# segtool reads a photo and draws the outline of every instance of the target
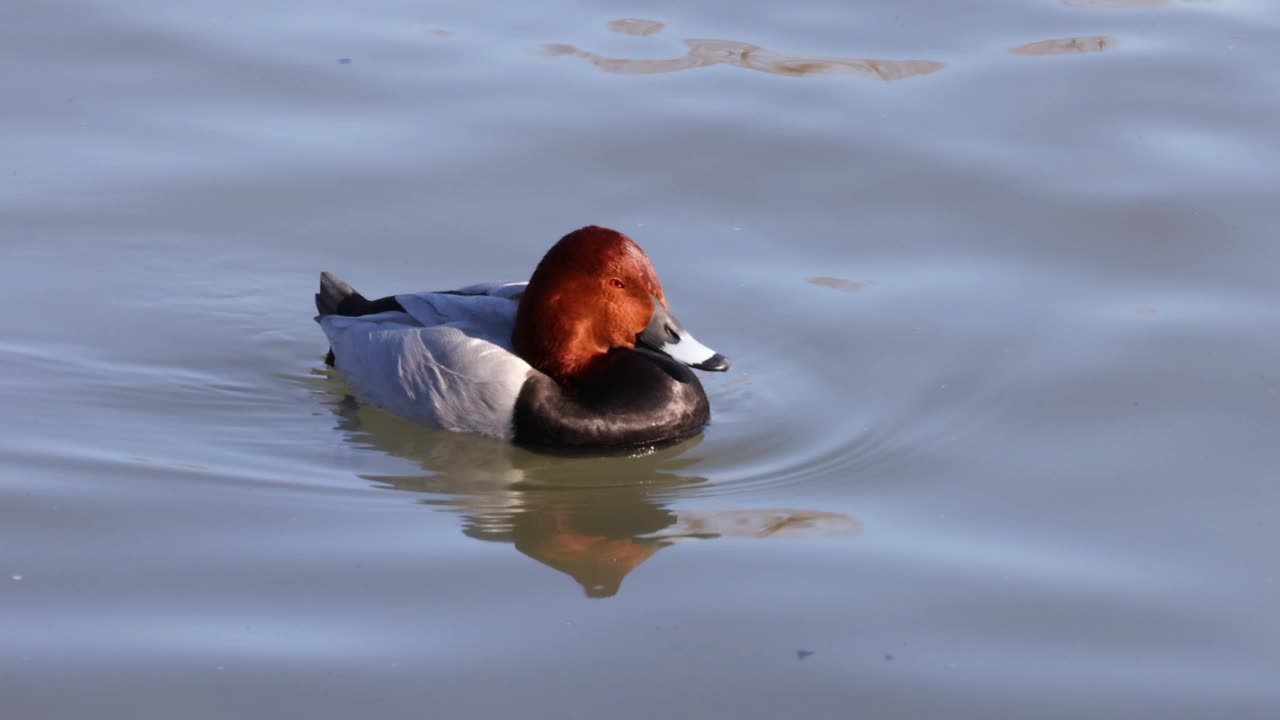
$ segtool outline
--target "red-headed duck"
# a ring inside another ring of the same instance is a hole
[[[631,239],[614,230],[589,225],[565,236],[546,253],[527,283],[481,284],[450,291],[403,294],[370,301],[330,273],[322,273],[316,301],[319,322],[331,344],[329,360],[360,399],[404,418],[446,430],[469,432],[531,445],[601,447],[653,444],[693,435],[709,422],[710,408],[704,389],[690,369],[727,371],[729,360],[696,341],[672,316],[649,257]]]

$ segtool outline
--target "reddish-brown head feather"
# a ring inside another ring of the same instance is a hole
[[[636,335],[644,329],[652,316],[652,294],[665,306],[666,301],[652,264],[636,243],[617,231],[590,225],[566,235],[549,250],[537,266],[520,301],[512,339],[515,351],[535,368],[566,384],[593,360],[614,348],[634,348]]]

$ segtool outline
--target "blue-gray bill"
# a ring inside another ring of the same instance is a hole
[[[647,326],[637,337],[638,344],[669,356],[678,361],[695,369],[707,371],[727,371],[731,364],[728,358],[698,342],[691,334],[687,332],[662,304],[654,297],[653,302],[653,314]]]

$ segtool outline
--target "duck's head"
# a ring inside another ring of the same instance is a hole
[[[616,348],[634,348],[638,345],[665,354],[696,369],[724,372],[730,365],[728,359],[695,340],[672,315],[651,262],[637,244],[623,234],[607,228],[588,226],[566,235],[549,250],[537,266],[520,301],[513,334],[514,350],[535,368],[565,384],[588,369],[592,362]]]

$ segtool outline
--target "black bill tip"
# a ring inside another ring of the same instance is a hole
[[[706,371],[722,372],[726,371],[730,368],[731,364],[728,358],[721,354],[717,353],[705,361],[690,366],[696,369]]]

